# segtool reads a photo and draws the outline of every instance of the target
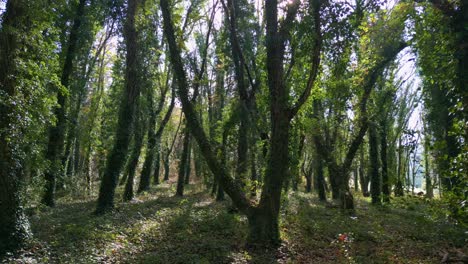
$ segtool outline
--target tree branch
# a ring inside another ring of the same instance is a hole
[[[252,214],[253,205],[246,197],[241,187],[235,183],[234,179],[229,176],[226,170],[218,161],[211,145],[197,117],[197,114],[192,103],[188,97],[188,83],[181,56],[180,50],[175,38],[174,29],[168,2],[168,0],[160,0],[161,11],[163,16],[163,22],[164,30],[170,53],[170,58],[178,86],[178,93],[182,104],[182,108],[187,120],[188,125],[192,134],[196,140],[203,155],[213,174],[218,176],[222,187],[231,198],[233,202],[239,210],[248,215]]]
[[[314,48],[311,56],[312,64],[311,70],[308,78],[307,85],[305,89],[297,101],[289,111],[289,118],[292,119],[297,113],[302,105],[306,102],[310,95],[316,79],[318,74],[320,62],[320,57],[322,45],[321,20],[320,15],[320,10],[321,4],[319,0],[315,0],[317,1],[313,1],[314,9],[314,15],[315,39]]]

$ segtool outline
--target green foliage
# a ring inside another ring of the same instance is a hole
[[[458,83],[462,78],[457,71],[459,55],[458,36],[453,27],[453,21],[451,17],[445,15],[442,10],[431,4],[420,4],[413,14],[415,34],[415,46],[418,52],[418,59],[420,74],[423,79],[426,114],[430,132],[434,139],[432,152],[436,159],[436,168],[443,186],[443,197],[450,210],[451,215],[460,221],[466,223],[467,215],[466,201],[467,197],[466,191],[468,182],[466,170],[467,170],[466,155],[467,146],[466,135],[466,113],[462,102],[463,94],[459,92],[460,87]]]
[[[54,5],[48,5],[41,1],[35,1],[28,4],[27,17],[35,17],[35,22],[26,28],[17,28],[14,33],[19,39],[20,46],[14,62],[16,69],[15,77],[16,83],[16,92],[12,98],[0,90],[0,101],[12,107],[13,111],[11,115],[14,122],[10,124],[7,133],[7,140],[13,147],[13,156],[17,158],[26,176],[35,177],[41,174],[48,165],[43,156],[47,135],[47,127],[53,120],[51,109],[55,104],[55,98],[50,94],[51,90],[61,87],[57,73],[59,65],[56,43],[58,39],[58,31],[53,25],[58,16],[53,11]],[[1,30],[9,30],[7,27]]]

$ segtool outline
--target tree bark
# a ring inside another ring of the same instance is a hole
[[[55,206],[55,190],[57,177],[62,173],[62,157],[65,143],[66,125],[66,107],[67,95],[59,90],[57,93],[57,107],[54,108],[54,115],[56,119],[56,124],[49,129],[49,137],[46,155],[46,159],[50,161],[50,168],[46,171],[45,176],[46,183],[45,187],[45,191],[42,199],[42,203],[51,207]],[[86,0],[80,0],[77,8],[76,13],[69,37],[65,60],[61,75],[61,84],[65,89],[69,89],[69,82],[73,69],[73,65],[76,53],[78,39],[80,32],[80,27],[82,22]]]
[[[378,143],[377,132],[374,124],[371,124],[369,131],[369,146],[370,166],[370,170],[371,174],[370,178],[371,188],[371,196],[373,204],[381,204],[381,179],[379,171],[379,161],[378,157],[379,157]]]
[[[165,156],[167,157],[163,160],[164,166],[164,181],[166,181],[166,183],[169,179],[170,173],[170,164],[169,155],[171,154]]]
[[[326,201],[325,178],[324,176],[323,159],[322,159],[317,155],[318,158],[316,160],[316,166],[315,164],[316,171],[315,173],[317,178],[316,183],[317,181],[317,187],[319,198],[322,201]]]
[[[152,87],[148,87],[148,94],[149,114],[150,116],[148,125],[147,138],[147,149],[146,154],[141,173],[140,178],[141,179],[140,184],[143,182],[149,182],[151,177],[151,173],[153,169],[153,163],[155,162],[155,158],[154,158],[157,146],[157,142],[158,138],[156,138],[156,125],[157,113],[155,108],[154,110],[154,92]],[[161,95],[161,100],[164,101],[164,95]],[[156,174],[155,178],[157,181],[158,177]]]
[[[187,185],[190,183],[191,168],[191,164],[192,146],[192,142],[190,138],[189,137],[189,141],[187,159],[185,162],[185,171],[184,184]]]
[[[302,164],[302,172],[304,175],[306,179],[306,184],[305,191],[308,193],[312,192],[312,178],[314,173],[313,172],[313,168],[315,164],[313,164],[311,160],[311,162],[309,162],[309,166],[310,167],[306,168],[306,160],[304,160]],[[314,185],[316,185],[316,180]]]
[[[426,131],[424,142],[424,156],[425,166],[424,164],[425,170],[426,192],[426,197],[430,199],[434,198],[432,179],[430,173],[430,157],[429,153],[430,145],[430,139],[428,134]]]
[[[126,172],[128,176],[126,182],[123,197],[123,201],[131,201],[134,197],[134,181],[136,170],[143,145],[144,135],[143,120],[140,118],[136,118],[134,128],[135,126],[134,133],[134,146],[129,158],[127,166],[127,172]],[[137,112],[138,110],[138,106],[137,104]]]
[[[257,142],[252,142],[253,146],[252,144],[250,155],[251,159],[250,168],[251,166],[251,179],[250,177],[251,182],[250,193],[252,197],[256,197],[257,193],[258,177],[258,175],[256,165],[256,154],[257,150],[255,145],[256,143]]]
[[[154,185],[158,185],[160,182],[160,176],[159,178],[161,159],[161,154],[162,150],[161,145],[161,138],[156,138],[155,149],[155,150],[159,150],[155,153],[154,163],[153,182]]]
[[[398,157],[397,172],[397,180],[394,193],[396,197],[400,197],[404,195],[402,177],[403,174],[404,176],[403,169],[403,164],[402,160],[403,156],[403,149],[401,135],[398,142],[398,149],[397,153]]]
[[[182,114],[181,112],[177,128],[171,143],[170,148],[168,145],[166,149],[167,154],[166,152],[163,157],[164,167],[164,181],[168,181],[169,180],[170,164],[170,156],[174,147],[176,140],[178,136],[180,127],[181,127],[182,121]]]
[[[360,154],[359,171],[359,179],[361,187],[361,190],[364,197],[369,197],[370,195],[368,188],[369,184],[369,177],[365,174],[366,170],[365,166],[366,167],[364,155],[364,148],[365,147],[361,146]]]
[[[20,189],[23,178],[21,168],[19,164],[21,160],[14,149],[16,146],[12,145],[9,139],[9,132],[14,121],[15,111],[14,105],[5,100],[0,100],[0,212],[0,257],[4,255],[7,251],[12,251],[21,247],[31,235],[29,223],[21,204]],[[0,91],[9,97],[14,97],[17,93],[16,75],[17,71],[16,65],[20,42],[18,38],[20,34],[24,34],[24,25],[27,21],[27,1],[21,0],[9,0],[6,4],[6,9],[4,14],[0,31]]]
[[[186,123],[184,130],[183,148],[179,164],[179,170],[177,183],[176,196],[183,196],[184,188],[184,182],[186,174],[186,172],[187,164],[186,166],[188,156],[190,140],[190,132],[188,127]]]
[[[381,121],[380,128],[380,142],[381,140],[380,147],[381,145],[380,152],[380,156],[382,167],[381,165],[382,171],[382,196],[383,202],[388,203],[390,202],[390,185],[388,173],[388,169],[387,148],[387,126],[385,118]]]
[[[96,213],[101,214],[113,209],[114,205],[115,188],[117,186],[119,174],[125,161],[132,128],[134,121],[135,106],[140,93],[137,76],[139,63],[137,57],[137,33],[135,25],[135,18],[139,0],[129,0],[127,10],[126,21],[124,27],[124,37],[127,52],[126,56],[125,85],[124,97],[120,105],[115,142],[113,147],[107,158],[107,163],[100,186],[99,197],[97,203]]]
[[[240,107],[239,108],[239,117],[240,121],[238,134],[237,157],[236,179],[244,186],[245,186],[248,169],[248,152],[249,132],[250,128],[249,121],[250,117],[249,108],[249,95],[247,89],[247,82],[245,76],[244,62],[242,52],[237,34],[237,24],[238,22],[237,15],[240,9],[240,1],[227,0],[227,6],[225,9],[229,23],[230,43],[232,58],[234,65],[234,70],[235,74]]]
[[[171,117],[172,113],[175,103],[175,94],[173,90],[172,94],[171,101],[168,109],[156,133],[153,138],[156,140],[161,137],[164,130]],[[149,190],[150,186],[150,182],[151,178],[150,174],[151,170],[151,166],[150,166],[153,161],[153,157],[151,157],[151,160],[148,160],[148,167],[146,171],[142,171],[139,184],[138,193]],[[162,107],[163,101],[160,102],[159,110],[159,112]],[[154,149],[155,145],[154,145],[152,145],[153,149],[153,153],[154,153]],[[151,144],[155,143],[155,141]],[[151,151],[151,148],[150,150],[147,151]]]

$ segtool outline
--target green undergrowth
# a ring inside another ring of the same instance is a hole
[[[276,249],[252,249],[246,246],[247,222],[244,216],[229,212],[230,202],[216,202],[198,187],[188,187],[185,198],[175,197],[172,186],[164,184],[128,203],[118,202],[115,211],[103,216],[92,215],[95,205],[95,200],[61,200],[55,208],[30,208],[29,212],[35,240],[26,248],[3,262],[22,263],[439,263],[446,254],[456,252],[467,254],[467,229],[449,221],[428,202],[418,198],[400,198],[385,206],[371,206],[366,198],[359,197],[355,214],[343,213],[332,204],[318,201],[316,196],[299,192],[285,196],[281,216],[281,227],[282,245]]]

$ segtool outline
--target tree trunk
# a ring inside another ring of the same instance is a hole
[[[75,142],[74,150],[73,155],[74,156],[73,161],[73,166],[72,173],[68,175],[75,175],[81,172],[83,160],[82,162],[82,155],[80,151],[81,146],[80,142],[81,144],[80,138],[76,137]]]
[[[306,176],[305,174],[306,182],[306,192],[309,193],[312,191],[312,173],[307,172]]]
[[[124,27],[124,39],[127,47],[126,62],[125,85],[124,97],[120,106],[115,141],[114,145],[107,158],[107,163],[101,183],[97,205],[96,213],[101,214],[113,209],[114,205],[115,188],[117,186],[119,174],[125,161],[127,151],[130,139],[131,132],[134,121],[135,106],[140,93],[140,89],[137,78],[138,72],[137,47],[137,33],[135,25],[135,17],[137,9],[138,0],[129,0],[127,8],[127,15]]]
[[[218,185],[217,176],[216,178],[213,174],[213,181],[211,187],[211,196],[216,196],[217,191],[218,187]],[[209,186],[208,187],[209,189]]]
[[[186,168],[187,168],[186,164],[188,156],[190,139],[190,132],[188,126],[186,125],[184,130],[183,148],[179,164],[179,171],[177,183],[176,196],[183,196],[184,188],[184,182],[186,174]]]
[[[411,171],[412,173],[411,174],[412,178],[411,183],[412,195],[415,195],[415,183],[416,171],[415,167],[416,169],[416,161],[417,160],[413,159],[412,171]]]
[[[155,150],[157,150],[155,154],[154,165],[153,183],[154,185],[158,185],[160,183],[159,178],[160,169],[161,157],[161,150],[162,152],[161,143],[161,139],[159,136],[155,141]]]
[[[198,148],[194,145],[193,153],[194,157],[193,159],[194,163],[194,168],[195,178],[198,179],[204,178],[203,175],[204,175],[202,169],[202,158],[200,155]]]
[[[318,191],[319,199],[322,201],[326,201],[326,195],[325,184],[326,184],[324,175],[323,160],[319,158],[317,158],[315,164],[316,162],[315,168],[316,166],[316,172],[315,172],[317,179],[316,179]]]
[[[266,208],[257,208],[252,215],[248,216],[249,232],[247,240],[250,245],[255,246],[277,245],[280,241],[279,240],[279,236],[278,215],[275,210],[273,212],[271,206]]]
[[[226,167],[227,157],[227,140],[228,134],[226,130],[228,128],[225,128],[225,130],[222,135],[221,154],[221,162],[223,167]],[[219,201],[223,201],[224,199],[224,192],[218,176],[216,175],[214,175],[215,184],[217,187],[217,191],[216,200]]]
[[[180,127],[181,127],[182,121],[182,114],[181,112],[178,125],[174,136],[171,143],[170,148],[168,145],[166,148],[167,152],[164,156],[163,160],[164,164],[164,172],[165,170],[164,181],[166,181],[166,183],[169,179],[170,173],[169,175],[170,169],[170,154],[171,154],[175,144],[176,140],[178,136]]]
[[[251,165],[250,163],[251,169],[251,186],[250,193],[252,197],[256,197],[257,193],[258,175],[257,176],[256,161],[256,151],[255,142],[251,143],[254,144],[251,149],[250,156],[251,154]]]
[[[395,186],[395,190],[394,192],[396,197],[400,197],[404,195],[403,188],[403,184],[401,179],[403,172],[402,168],[403,164],[402,159],[402,153],[403,149],[402,144],[402,140],[400,136],[398,146],[398,150],[397,155],[398,153],[397,176],[397,182]]]
[[[138,192],[149,189],[151,174],[153,169],[152,167],[155,159],[154,157],[156,150],[157,145],[156,130],[155,132],[156,126],[156,122],[157,114],[154,108],[154,91],[150,86],[148,93],[149,112],[150,116],[148,125],[147,138],[147,146],[146,155],[142,170],[140,177],[140,183],[139,187]],[[156,174],[155,178],[157,181],[158,177]]]
[[[131,201],[134,197],[134,181],[136,170],[141,152],[143,144],[144,136],[143,120],[140,118],[135,119],[134,140],[134,146],[129,158],[127,166],[127,176],[128,174],[127,180],[125,186],[123,198],[124,201]],[[138,104],[137,107],[138,109]]]
[[[239,93],[239,115],[240,121],[238,134],[237,157],[236,178],[242,186],[245,186],[248,169],[248,144],[249,140],[248,136],[249,132],[249,96],[247,90],[247,84],[245,76],[245,69],[244,69],[242,52],[237,34],[237,28],[238,20],[237,16],[240,9],[240,1],[236,1],[228,0],[227,3],[228,6],[226,10],[228,16],[230,37],[230,43],[232,58],[234,65],[234,69],[237,87],[236,91]]]
[[[370,176],[371,188],[371,195],[373,204],[381,204],[381,180],[379,170],[378,140],[377,135],[376,129],[374,124],[371,124],[369,131],[369,146],[370,166],[371,178]]]
[[[221,184],[219,184],[219,180],[218,178],[216,197],[216,201],[223,201],[225,196],[225,194]]]
[[[338,166],[339,165],[332,164],[328,164],[329,175],[331,191],[332,193],[332,199],[334,200],[338,200],[340,196],[339,181],[340,181],[341,173],[338,171],[340,170]]]
[[[430,172],[430,160],[429,162],[430,157],[429,153],[430,143],[429,135],[427,133],[425,136],[424,152],[425,168],[426,193],[426,197],[430,199],[434,198],[433,191],[433,186],[431,177]]]
[[[380,137],[381,143],[380,156],[382,167],[382,194],[383,202],[388,203],[390,202],[390,185],[388,173],[387,147],[387,127],[386,120],[382,120],[381,123],[380,129],[382,130],[380,132],[381,138]]]
[[[21,160],[14,149],[16,146],[12,145],[10,138],[11,125],[14,123],[15,109],[14,105],[0,99],[0,212],[0,258],[8,251],[13,251],[21,247],[31,235],[28,220],[21,205],[20,189],[23,178],[21,168],[19,164]],[[27,22],[27,1],[21,0],[9,0],[6,4],[6,8],[0,29],[0,91],[9,97],[14,97],[17,93],[17,85],[15,76],[17,72],[16,64],[18,51],[21,47],[18,38],[20,35],[25,33],[23,23]]]
[[[358,172],[358,168],[356,167],[353,172],[354,180],[353,178],[354,184],[354,191],[357,193],[359,189],[358,186],[358,180],[359,182],[358,178],[359,178]]]
[[[67,95],[61,91],[57,91],[57,107],[54,108],[54,115],[56,119],[56,124],[49,129],[49,137],[46,155],[46,159],[50,161],[50,168],[45,173],[45,181],[46,179],[45,191],[42,199],[42,203],[48,206],[55,206],[55,191],[57,178],[62,172],[62,157],[64,148],[66,129],[66,105]],[[80,0],[76,12],[75,18],[70,32],[67,50],[61,76],[61,85],[68,90],[70,78],[73,70],[73,63],[77,47],[78,37],[80,33],[80,28],[84,13],[84,9],[86,4],[86,0]]]
[[[169,179],[170,171],[170,160],[169,158],[170,154],[169,154],[167,155],[166,156],[166,157],[163,162],[164,162],[164,181],[166,181],[166,183]]]
[[[192,142],[189,136],[189,141],[187,159],[185,162],[185,171],[184,184],[188,185],[190,183],[191,165],[192,144]]]
[[[359,168],[359,177],[361,188],[362,193],[364,197],[369,197],[370,195],[369,191],[368,190],[369,181],[369,177],[365,175],[365,168],[366,164],[365,163],[364,152],[364,148],[365,147],[361,146]]]
[[[258,211],[254,214],[255,218],[249,217],[249,223],[250,231],[248,239],[250,243],[254,243],[278,244],[280,240],[279,234],[278,221],[279,213],[281,202],[281,193],[283,183],[288,172],[289,156],[288,146],[289,144],[289,118],[283,114],[286,112],[278,109],[282,107],[280,102],[279,104],[272,103],[271,112],[272,132],[270,142],[270,150],[268,166],[266,172]]]

